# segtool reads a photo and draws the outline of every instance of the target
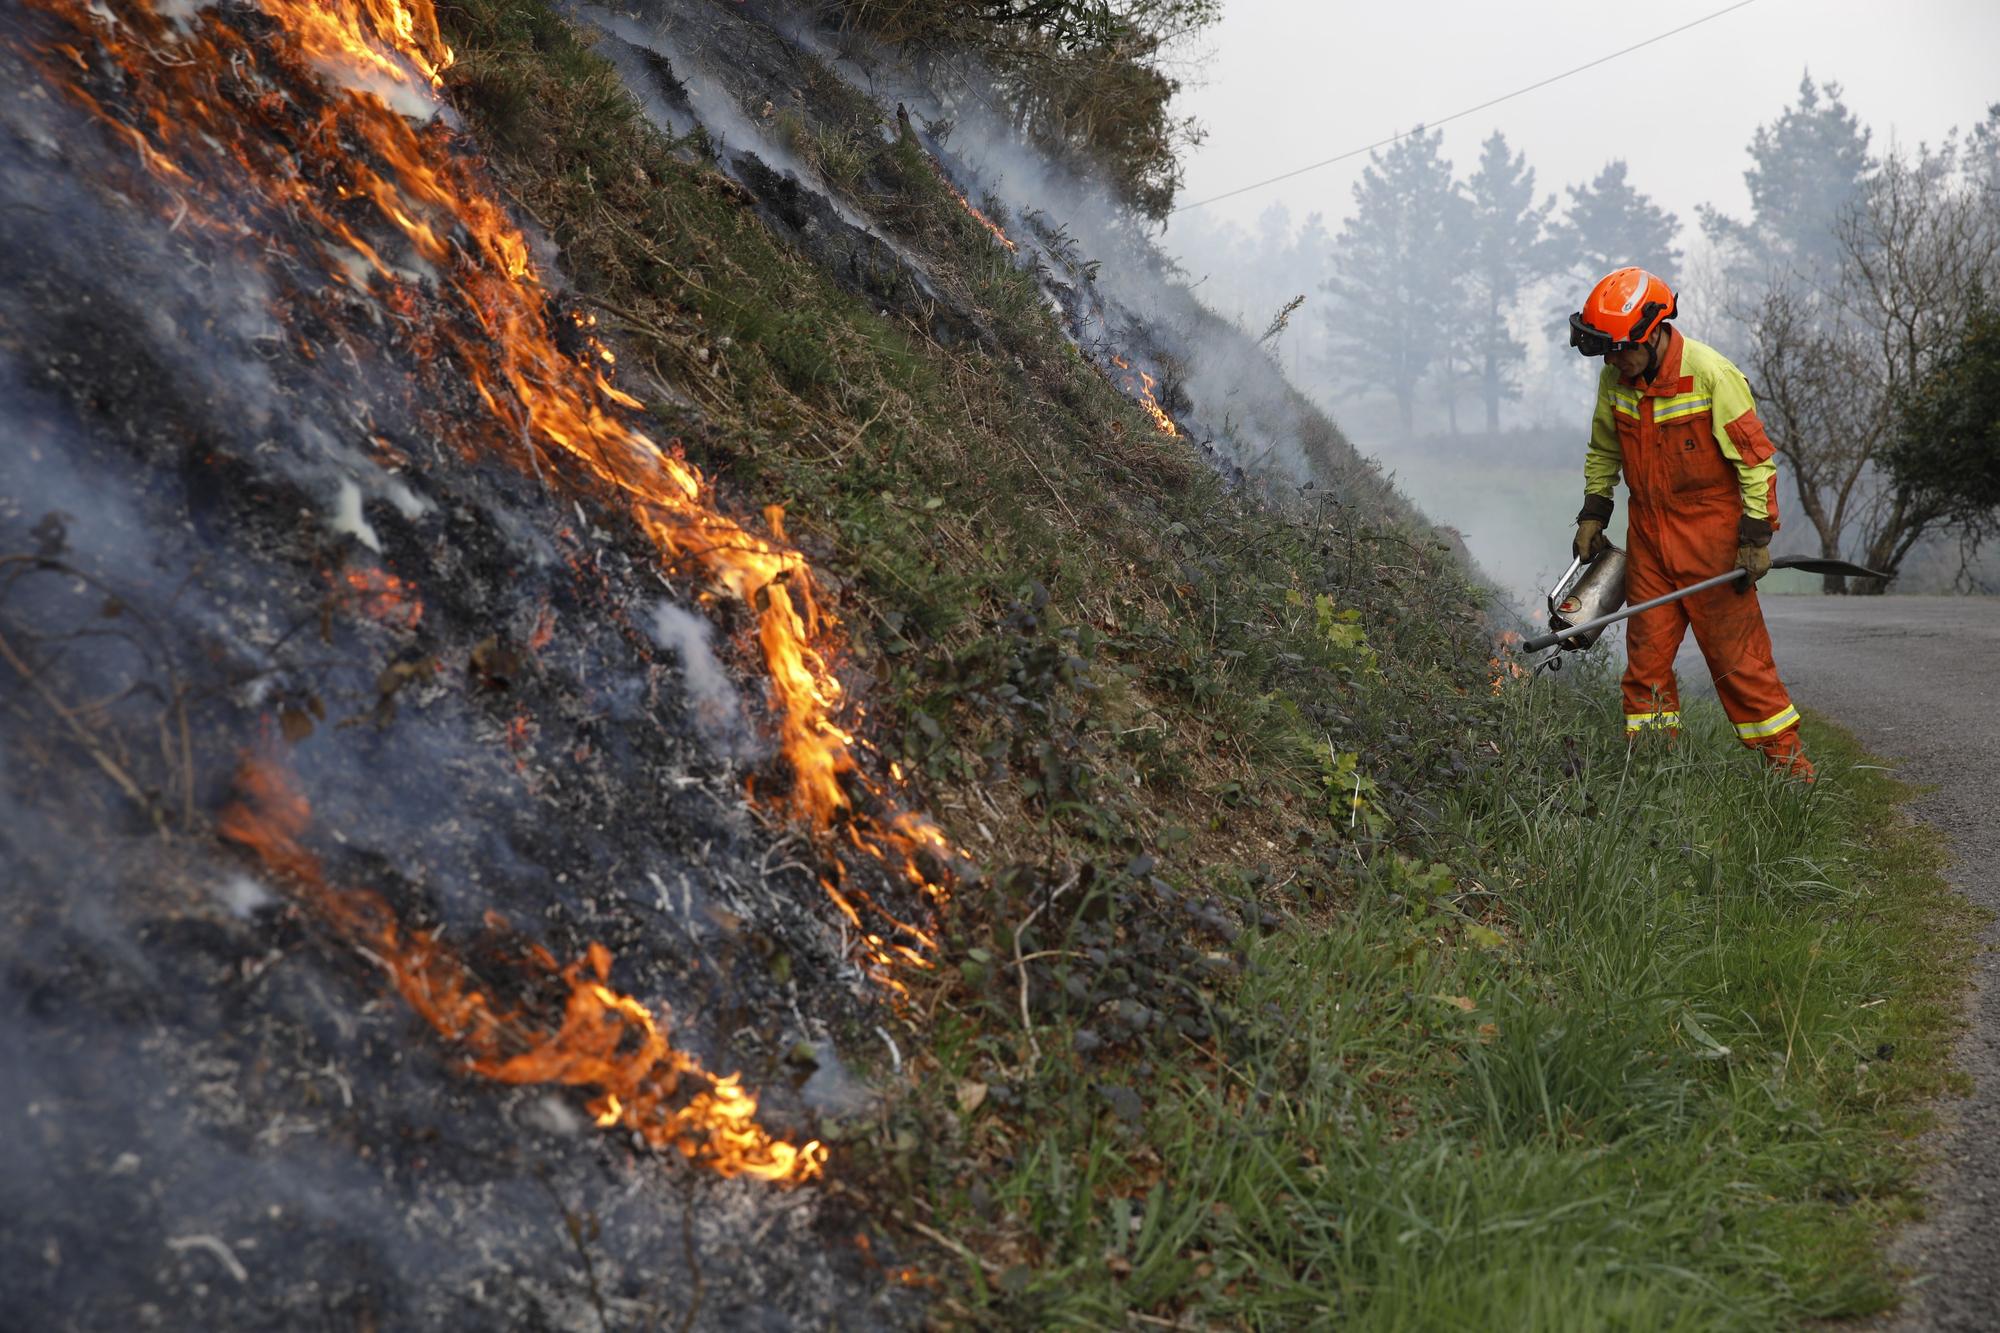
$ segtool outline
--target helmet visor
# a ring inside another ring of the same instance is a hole
[[[1620,349],[1621,345],[1609,336],[1591,327],[1584,322],[1581,312],[1575,312],[1569,316],[1570,344],[1582,355],[1590,358],[1601,357]]]
[[[1570,344],[1586,357],[1599,357],[1643,346],[1665,317],[1670,318],[1674,312],[1672,308],[1657,301],[1648,301],[1641,310],[1628,338],[1620,340],[1589,325],[1580,311],[1569,316]]]

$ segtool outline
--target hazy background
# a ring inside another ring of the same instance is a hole
[[[1449,115],[1721,9],[1723,1],[1684,9],[1613,8],[1575,0],[1499,5],[1462,0],[1399,6],[1234,0],[1177,72],[1186,84],[1177,106],[1200,121],[1208,137],[1186,155],[1186,183],[1162,243],[1186,268],[1204,302],[1259,332],[1291,294],[1307,297],[1276,345],[1285,365],[1438,522],[1461,528],[1478,559],[1518,593],[1556,573],[1580,492],[1580,448],[1590,406],[1590,369],[1563,344],[1557,320],[1580,297],[1562,280],[1531,296],[1515,331],[1527,348],[1522,397],[1504,408],[1501,434],[1489,436],[1477,401],[1459,403],[1457,436],[1441,402],[1422,404],[1407,434],[1390,399],[1341,384],[1323,362],[1324,272],[1311,263],[1354,210],[1352,190],[1370,161],[1366,154],[1212,204],[1185,206]],[[1858,1],[1757,0],[1750,5],[1584,72],[1443,126],[1442,154],[1461,178],[1477,167],[1481,143],[1497,129],[1535,172],[1535,196],[1545,197],[1590,180],[1616,157],[1629,163],[1629,184],[1678,218],[1686,330],[1704,337],[1702,274],[1710,258],[1695,207],[1706,203],[1740,219],[1751,211],[1744,175],[1752,135],[1798,101],[1801,75],[1839,85],[1843,101],[1871,133],[1871,151],[1938,141],[1981,120],[2000,97],[2000,5],[1990,0],[1925,0],[1893,7]],[[1956,563],[1955,550],[1912,559],[1904,584],[1915,586],[1923,569]],[[1289,244],[1299,251],[1294,275],[1272,275],[1272,255]],[[1706,336],[1739,359],[1712,319]]]

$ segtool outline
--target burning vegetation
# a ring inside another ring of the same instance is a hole
[[[591,1303],[652,1302],[662,1254],[694,1284],[674,1319],[871,1325],[890,1312],[865,1294],[840,1313],[844,1252],[796,1254],[819,1205],[762,1214],[749,1198],[822,1175],[828,1151],[803,1131],[823,1105],[779,1057],[799,1039],[877,1011],[882,988],[931,963],[953,852],[941,833],[872,777],[836,667],[847,651],[777,505],[738,521],[679,447],[641,431],[594,316],[571,309],[437,91],[453,60],[427,4],[92,5],[49,0],[0,19],[0,176],[9,199],[0,234],[19,263],[0,286],[0,416],[10,433],[1,489],[0,664],[1,858],[10,868],[10,990],[77,987],[79,1005],[7,1033],[8,1081],[34,1099],[3,1110],[8,1131],[43,1144],[45,1164],[11,1177],[0,1262],[12,1285],[17,1241],[69,1256],[47,1323],[118,1325],[146,1298],[212,1326],[262,1320],[307,1282],[358,1324],[552,1326],[523,1284],[567,1285],[533,1198],[474,1199],[482,1174],[595,1198],[614,1177],[653,1198],[615,1234],[572,1220]],[[126,966],[172,1009],[131,1090],[95,1094],[65,1045],[75,1028],[123,1028],[99,1000]],[[643,631],[664,587],[708,612],[735,650],[732,671],[707,663],[728,705],[705,721],[684,695],[692,669]],[[101,1246],[72,1233],[134,1187],[161,1201],[141,1225],[193,1238],[155,1278],[94,1282],[136,1243],[110,1227]],[[193,1068],[234,1071],[225,1122],[280,1125],[270,1141],[191,1153],[178,1140]],[[452,1255],[421,1282],[402,1283],[427,1228]],[[778,1279],[747,1258],[753,1233],[790,1248]],[[291,1067],[310,1057],[338,1089],[331,1110]],[[406,1190],[454,1212],[448,1224],[395,1211]],[[208,1307],[186,1302],[211,1261],[226,1273]],[[204,906],[224,921],[217,941],[187,942]],[[104,1175],[106,1136],[139,1165]],[[359,1155],[286,1149],[300,1133]],[[326,1200],[329,1217],[291,1211],[295,1194]],[[716,1060],[750,1058],[758,1092]],[[751,769],[763,823],[743,805]],[[369,1000],[371,972],[400,998]],[[519,1283],[480,1283],[496,1262]]]
[[[949,155],[935,135],[918,132],[905,107],[898,105],[897,116],[902,137],[915,148],[945,194],[1016,262],[1032,267],[1065,319],[1069,336],[1081,344],[1085,328],[1109,326],[1103,296],[1091,290],[1095,280],[1095,265],[1080,263],[1071,242],[1061,229],[1031,238],[1028,252],[970,199],[954,180],[955,170],[946,164]],[[1099,346],[1091,353],[1102,367],[1107,362],[1106,377],[1150,418],[1159,433],[1171,438],[1183,433],[1156,398],[1157,377],[1134,366],[1126,356]],[[1054,275],[1065,271],[1073,281],[1063,282]]]
[[[1114,354],[1111,358],[1112,364],[1121,372],[1122,386],[1127,394],[1133,398],[1152,420],[1157,430],[1163,435],[1175,436],[1180,433],[1172,419],[1160,406],[1155,396],[1156,378],[1147,372],[1134,369],[1125,357]]]
[[[963,193],[946,181],[946,188],[970,217],[982,227],[1009,252],[1018,252],[1018,245],[996,224],[983,212],[971,203]]]
[[[414,630],[422,621],[423,605],[412,584],[387,570],[364,567],[344,569],[338,576],[341,600],[349,600],[359,613],[382,623],[408,630]]]
[[[1504,630],[1494,640],[1495,654],[1488,663],[1493,673],[1492,692],[1496,697],[1504,693],[1507,681],[1526,679],[1531,675],[1530,670],[1521,665],[1518,655],[1518,646],[1523,640],[1522,634],[1514,630]]]
[[[120,188],[149,200],[166,226],[285,246],[288,261],[320,266],[333,292],[313,300],[390,313],[426,379],[464,378],[486,409],[484,418],[438,414],[430,424],[467,458],[490,457],[625,513],[658,551],[662,571],[730,599],[752,614],[790,781],[777,806],[853,851],[889,864],[923,894],[938,900],[949,845],[924,819],[903,812],[877,817],[886,796],[859,768],[854,734],[840,722],[844,692],[830,664],[840,653],[837,621],[821,610],[808,563],[785,539],[782,509],[768,506],[762,534],[723,514],[699,469],[630,425],[623,414],[642,406],[609,380],[616,357],[590,332],[594,316],[572,316],[581,348],[566,350],[528,241],[440,115],[434,91],[453,58],[426,0],[276,0],[258,9],[205,9],[179,19],[138,0],[101,9],[66,0],[30,0],[58,26],[31,55],[48,81],[131,147],[137,170]],[[472,1022],[467,983],[418,935],[411,958],[387,958],[401,990],[444,1037],[473,1046],[472,1067],[506,1082],[545,1067],[526,1053],[500,1059],[504,1035]],[[757,1144],[751,1153],[686,1149],[678,1122],[659,1120],[662,1093],[641,1091],[649,1073],[596,1076],[600,1119],[681,1144],[688,1155],[726,1172],[797,1178],[817,1171],[819,1155],[738,1130]],[[838,859],[823,882],[885,982],[898,966],[922,966],[931,935],[877,905],[863,886],[842,890]],[[346,569],[339,580],[361,614],[410,630],[424,613],[408,584],[383,569]],[[597,1010],[644,1028],[642,1070],[672,1056],[674,1075],[694,1071],[629,999]],[[755,1102],[721,1079],[694,1116],[749,1118]],[[229,835],[271,855],[239,805]],[[602,989],[571,966],[572,1006]],[[445,993],[421,1004],[423,976],[444,968]],[[387,924],[375,927],[374,948],[401,937]],[[288,865],[299,860],[293,843],[276,843]],[[317,876],[293,864],[292,879]]]
[[[799,1146],[774,1139],[755,1122],[756,1102],[734,1075],[716,1078],[670,1044],[661,1020],[639,1001],[608,986],[612,956],[601,943],[590,943],[583,957],[563,967],[541,946],[529,946],[515,958],[530,996],[513,1005],[496,999],[434,931],[404,927],[387,901],[371,890],[338,888],[327,882],[319,860],[301,842],[310,825],[310,807],[279,759],[269,755],[247,756],[237,776],[238,797],[220,814],[221,836],[253,852],[267,872],[328,928],[383,969],[396,989],[441,1038],[463,1050],[468,1070],[505,1084],[550,1084],[589,1090],[587,1109],[601,1129],[622,1125],[655,1147],[668,1148],[723,1175],[794,1182],[812,1179],[822,1171],[826,1152],[816,1141]],[[529,1010],[537,1002],[562,1014],[553,1028]],[[504,919],[488,914],[487,927],[508,935]]]

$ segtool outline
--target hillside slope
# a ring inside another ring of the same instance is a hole
[[[1820,793],[1767,782],[1690,709],[1699,750],[1626,752],[1602,681],[1530,685],[1495,657],[1481,583],[1242,334],[1203,312],[1123,219],[817,9],[707,2],[564,14],[537,0],[378,10],[282,0],[191,11],[34,0],[6,20],[2,239],[21,261],[0,289],[0,412],[24,446],[0,458],[0,689],[6,732],[8,1166],[0,1270],[43,1325],[133,1324],[147,1309],[214,1326],[279,1324],[304,1309],[391,1327],[887,1327],[930,1321],[1088,1326],[1143,1321],[1517,1324],[1559,1307],[1637,1326],[1760,1322],[1881,1302],[1870,1228],[1903,1205],[1901,1160],[1877,1154],[1912,1098],[1935,1086],[1959,934],[1907,836],[1860,842],[1890,793],[1836,760]],[[1902,1061],[1861,1090],[1838,1054],[1888,1046]],[[1908,942],[1937,929],[1946,966],[1914,970]]]

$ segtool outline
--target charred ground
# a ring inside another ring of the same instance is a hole
[[[246,754],[285,750],[314,808],[314,842],[332,880],[381,894],[405,924],[454,942],[501,1003],[561,1016],[537,947],[568,958],[598,940],[618,958],[615,981],[674,1015],[673,1035],[720,1069],[743,1068],[776,1124],[856,1111],[850,1092],[789,1055],[871,1027],[871,1006],[795,842],[751,811],[732,762],[771,763],[747,716],[693,717],[681,685],[689,664],[645,628],[675,589],[641,537],[589,495],[566,500],[529,466],[466,457],[441,439],[439,423],[482,416],[470,387],[417,354],[424,310],[388,319],[332,294],[299,237],[248,229],[258,261],[211,230],[170,228],[97,125],[55,100],[18,61],[0,161],[10,271],[0,302],[9,444],[0,467],[0,617],[6,644],[7,1282],[18,1316],[42,1326],[713,1326],[894,1322],[894,1286],[846,1290],[827,1264],[866,1274],[836,1202],[715,1176],[594,1130],[576,1098],[478,1081],[388,988],[378,966],[215,832]],[[9,37],[48,40],[25,15]]]

